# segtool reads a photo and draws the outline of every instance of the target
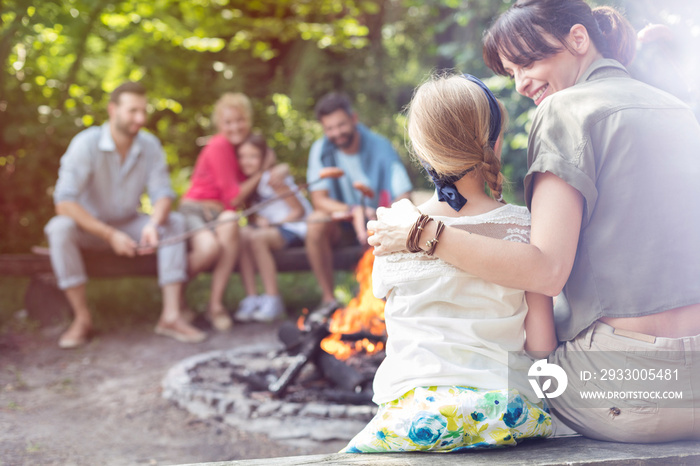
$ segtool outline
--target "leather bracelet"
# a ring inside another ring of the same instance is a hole
[[[436,230],[435,237],[431,239],[426,242],[426,246],[428,249],[425,254],[432,256],[434,253],[439,241],[439,237],[445,227],[445,223],[438,221]]]
[[[406,249],[410,252],[414,253],[416,252],[414,243],[413,239],[419,224],[420,224],[423,217],[422,213],[416,220],[416,222],[412,225],[408,235],[406,239]]]
[[[420,237],[422,233],[424,228],[432,219],[432,218],[425,214],[421,214],[421,215],[412,226],[406,241],[406,246],[407,250],[413,253],[421,252],[422,250],[419,245]]]

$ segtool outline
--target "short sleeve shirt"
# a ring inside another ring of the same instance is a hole
[[[335,155],[337,166],[343,170],[345,175],[337,180],[342,197],[338,200],[349,205],[360,205],[362,201],[360,192],[352,187],[354,182],[359,182],[372,188],[378,195],[367,203],[375,207],[388,205],[398,197],[411,191],[412,185],[406,169],[389,141],[375,133],[371,133],[370,148],[371,157],[380,160],[385,167],[381,174],[387,179],[377,180],[371,180],[362,164],[361,154],[347,154],[336,148]],[[313,144],[310,151],[307,172],[307,183],[315,182],[309,187],[309,191],[330,190],[331,180],[316,181],[323,166],[321,158],[324,139],[320,139]],[[380,192],[379,184],[390,187],[386,192]]]
[[[532,200],[533,178],[536,173],[552,172],[580,192],[584,200],[584,209],[578,246],[572,272],[554,308],[559,340],[570,340],[600,317],[632,317],[653,314],[700,301],[700,242],[697,237],[700,226],[700,216],[693,200],[700,199],[700,126],[689,108],[673,96],[629,77],[624,67],[614,60],[602,59],[592,64],[575,85],[550,96],[539,107],[533,122],[528,145],[528,173],[525,180],[525,191],[528,207]]]
[[[235,148],[223,135],[218,134],[211,137],[207,144],[198,156],[191,179],[190,187],[183,197],[187,199],[202,200],[214,200],[222,203],[226,209],[233,211],[234,207],[230,202],[240,193],[240,184],[246,179],[241,171],[238,163]]]

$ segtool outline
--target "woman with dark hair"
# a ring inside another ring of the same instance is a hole
[[[505,286],[558,297],[554,310],[559,346],[549,359],[568,373],[568,386],[559,397],[548,400],[555,413],[574,429],[588,437],[623,442],[657,442],[700,437],[699,370],[693,370],[691,356],[700,350],[700,220],[697,209],[686,200],[700,198],[700,127],[689,107],[670,95],[630,78],[624,66],[633,59],[634,30],[618,12],[606,6],[592,10],[583,0],[519,0],[495,22],[484,37],[484,60],[493,71],[513,77],[519,93],[532,99],[538,107],[530,132],[525,197],[532,216],[530,244],[510,243],[445,227],[437,246],[425,242],[435,236],[435,222],[428,223],[421,234],[420,248],[434,247],[434,255],[474,275]],[[368,241],[379,255],[406,249],[406,239],[419,214],[411,203],[405,201],[378,212],[378,220],[367,225],[374,234]],[[650,399],[671,388],[683,392],[683,400]],[[582,399],[581,392],[600,392],[609,399]]]

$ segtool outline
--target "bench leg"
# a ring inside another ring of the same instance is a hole
[[[32,277],[25,293],[25,307],[30,318],[37,321],[43,326],[55,325],[63,322],[72,315],[70,306],[63,292],[57,286],[56,280],[53,274],[39,274]]]

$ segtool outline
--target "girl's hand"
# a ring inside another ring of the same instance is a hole
[[[270,226],[270,222],[265,218],[260,216],[256,216],[255,219],[255,225],[260,228],[265,228],[269,226]]]
[[[369,245],[374,247],[374,255],[383,255],[406,250],[406,240],[412,226],[420,216],[420,212],[414,204],[407,199],[403,199],[391,205],[391,208],[385,208],[381,207],[377,209],[377,220],[367,222],[367,230],[371,233],[367,241]]]

